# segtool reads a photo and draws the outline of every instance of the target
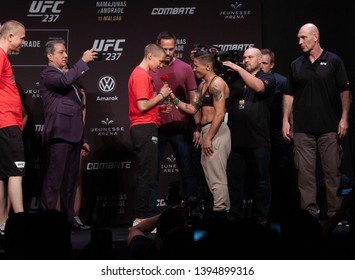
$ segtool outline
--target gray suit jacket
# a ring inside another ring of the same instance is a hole
[[[84,128],[82,111],[83,113],[82,95],[79,88],[75,84],[76,80],[90,68],[88,66],[81,58],[77,63],[73,65],[67,73],[62,72],[60,69],[52,66],[48,66],[40,73],[39,88],[39,92],[43,101],[45,118],[42,136],[43,141],[48,141],[52,139],[60,139],[71,142],[80,142],[83,138],[83,134]],[[79,101],[78,94],[80,98]]]

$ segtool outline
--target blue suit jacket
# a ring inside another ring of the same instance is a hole
[[[40,73],[39,88],[39,92],[43,101],[45,118],[42,136],[43,141],[48,141],[52,139],[60,139],[71,142],[80,142],[83,138],[83,134],[84,128],[82,111],[83,113],[82,95],[79,88],[75,84],[76,80],[90,68],[88,66],[81,58],[77,63],[73,65],[66,74],[57,68],[52,66],[48,66]],[[77,93],[78,93],[81,100],[78,99]]]

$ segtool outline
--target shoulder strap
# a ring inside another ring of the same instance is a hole
[[[219,76],[217,75],[213,77],[208,86],[208,92],[210,88],[210,87],[212,84],[215,78]]]

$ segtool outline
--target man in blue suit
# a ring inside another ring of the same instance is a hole
[[[73,229],[82,229],[83,225],[75,220],[74,204],[76,189],[79,171],[80,153],[82,149],[89,150],[89,146],[84,143],[83,102],[83,97],[79,88],[76,84],[77,79],[83,75],[89,68],[87,63],[97,58],[97,53],[91,49],[84,52],[81,58],[69,69],[67,69],[68,56],[64,40],[51,40],[46,43],[44,52],[46,61],[48,65],[40,74],[39,87],[39,91],[43,101],[45,118],[42,139],[46,146],[48,159],[48,169],[43,184],[41,198],[41,206],[43,210],[56,209],[58,198],[60,197],[62,207],[66,214],[68,221]]]

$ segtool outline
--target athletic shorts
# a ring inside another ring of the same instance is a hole
[[[9,127],[1,128],[0,131],[0,179],[5,179],[11,176],[25,176],[25,159],[24,146],[21,132],[19,126],[11,126]]]

